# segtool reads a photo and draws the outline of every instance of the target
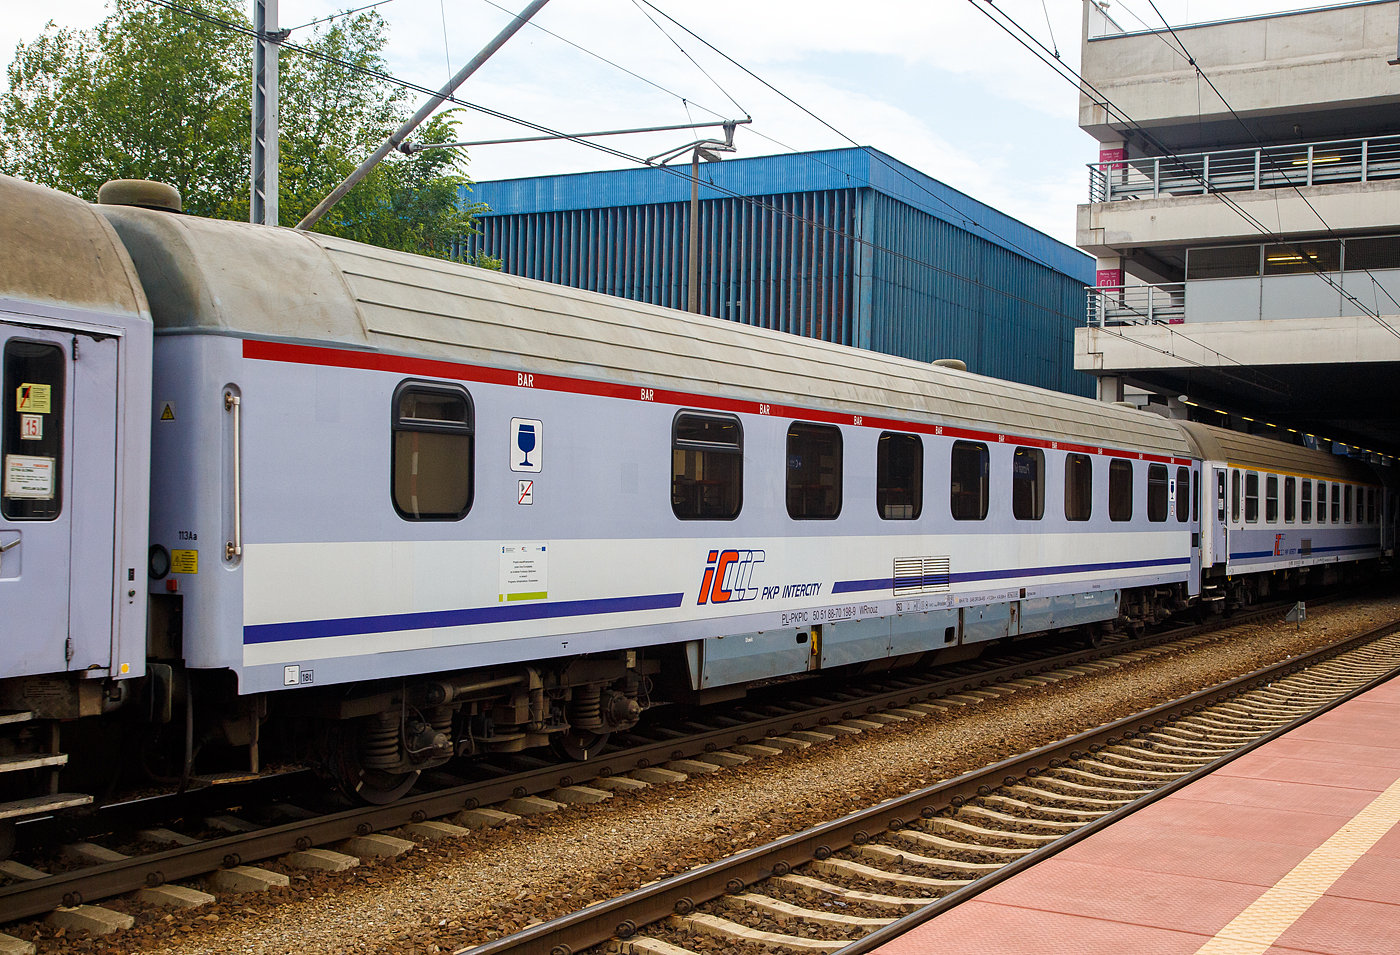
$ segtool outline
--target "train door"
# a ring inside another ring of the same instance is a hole
[[[109,669],[111,656],[116,447],[116,340],[75,337],[71,331],[0,323],[0,490],[0,619],[7,621],[5,676],[34,675],[68,670]]]
[[[1227,477],[1225,468],[1211,468],[1212,503],[1208,534],[1202,536],[1206,548],[1202,561],[1208,566],[1227,562]]]
[[[1186,519],[1189,523],[1191,547],[1190,551],[1191,559],[1188,592],[1189,596],[1199,596],[1201,588],[1201,573],[1203,562],[1200,505],[1200,487],[1201,471],[1178,467],[1177,493],[1183,496],[1189,495],[1189,501],[1184,504],[1178,503],[1176,512],[1179,520]]]

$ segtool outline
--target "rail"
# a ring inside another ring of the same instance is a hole
[[[1150,324],[1177,324],[1185,321],[1185,283],[1172,284],[1090,287],[1086,289],[1086,321],[1089,326]]]
[[[1207,194],[1214,192],[1252,191],[1342,183],[1356,183],[1400,178],[1400,135],[1373,138],[1214,151],[1158,157],[1135,157],[1089,164],[1089,196],[1092,203]]]
[[[685,916],[712,899],[741,893],[767,878],[787,876],[796,866],[830,858],[833,853],[852,845],[864,845],[882,832],[906,828],[912,820],[929,819],[1003,786],[1017,785],[1073,760],[1131,739],[1263,687],[1376,640],[1397,629],[1393,621],[1368,632],[1294,657],[978,770],[933,785],[702,866],[481,945],[459,950],[458,955],[572,955],[615,938],[630,939],[644,926],[673,914]],[[1184,786],[1394,677],[1399,671],[1393,670],[1320,703],[1314,712],[1243,744],[1236,751],[1170,783],[986,876],[839,950],[838,955],[863,955],[899,934]]]
[[[1220,621],[1040,657],[1017,654],[988,668],[887,675],[869,686],[820,687],[821,702],[762,705],[753,700],[744,709],[750,716],[680,738],[664,733],[662,739],[636,737],[634,745],[586,761],[540,766],[409,796],[389,805],[360,807],[116,861],[54,874],[43,879],[0,886],[0,921],[9,921],[199,875],[319,845],[532,794],[684,758],[698,758],[719,749],[928,700],[1068,666],[1076,666],[1126,652],[1139,652],[1215,631]],[[198,806],[174,806],[167,797],[153,797],[152,814],[133,806],[99,810],[89,819],[78,817],[65,826],[58,820],[35,820],[17,833],[22,848],[56,845],[129,826],[158,827],[173,814],[196,814],[218,804],[222,793],[210,792]],[[1285,602],[1237,614],[1227,623],[1230,628],[1281,616]]]

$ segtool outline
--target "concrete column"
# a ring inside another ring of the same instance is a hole
[[[1109,403],[1124,400],[1124,379],[1120,376],[1107,375],[1098,377],[1098,400]]]

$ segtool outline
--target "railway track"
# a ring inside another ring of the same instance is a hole
[[[1061,652],[1027,650],[928,673],[902,673],[839,689],[818,681],[788,686],[789,697],[778,697],[780,689],[733,706],[679,716],[631,734],[588,763],[551,763],[524,756],[472,768],[482,779],[437,779],[437,788],[412,794],[394,805],[320,811],[305,809],[321,796],[307,787],[307,773],[291,778],[302,790],[275,792],[266,779],[246,789],[206,790],[183,801],[165,797],[110,807],[85,819],[37,823],[21,836],[24,844],[69,845],[70,869],[56,873],[0,862],[0,872],[11,884],[0,886],[0,923],[82,905],[123,893],[162,886],[216,871],[244,871],[257,861],[335,844],[404,825],[416,825],[486,806],[546,793],[568,798],[567,791],[588,782],[605,789],[622,787],[612,779],[660,769],[702,771],[704,766],[746,760],[743,749],[767,744],[802,745],[876,723],[907,719],[1180,649],[1221,639],[1283,612],[1281,604],[1234,616],[1224,628],[1206,625],[1183,628],[1100,647]],[[107,844],[140,844],[141,853],[123,857],[84,840],[115,831]],[[162,819],[207,820],[196,837],[163,827]]]
[[[1400,673],[1400,622],[1393,622],[1338,644],[1265,668],[1077,736],[780,839],[462,952],[468,955],[571,955],[601,946],[621,955],[690,955],[695,936],[715,936],[727,952],[822,952],[863,955],[880,945],[1313,718]]]

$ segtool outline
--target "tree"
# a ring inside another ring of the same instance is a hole
[[[188,213],[246,221],[248,214],[251,42],[245,34],[140,0],[114,0],[113,12],[92,30],[60,30],[51,23],[36,40],[20,44],[8,72],[9,88],[0,98],[0,170],[93,200],[101,183],[116,178],[147,178],[168,182],[180,189]],[[280,57],[280,224],[293,225],[407,117],[411,105],[407,91],[373,74],[388,72],[382,56],[388,25],[377,13],[367,12],[338,20],[302,43],[314,56],[286,49]],[[449,257],[481,208],[458,198],[470,182],[463,171],[464,157],[452,150],[429,150],[411,157],[390,156],[323,218],[316,230],[388,247]],[[216,19],[244,27],[248,24],[236,0],[186,0],[188,5]],[[455,138],[456,117],[451,111],[434,117],[421,128],[420,139],[437,143]]]

